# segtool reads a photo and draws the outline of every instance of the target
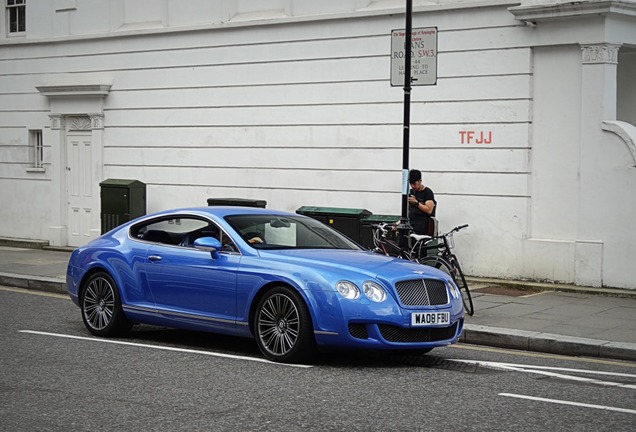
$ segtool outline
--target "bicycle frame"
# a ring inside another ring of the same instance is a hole
[[[417,239],[413,245],[408,249],[401,248],[398,243],[387,238],[386,224],[380,224],[372,226],[376,228],[373,239],[376,251],[389,256],[397,256],[411,260],[417,260],[429,255],[426,252],[437,249],[436,257],[437,256],[448,261],[458,261],[456,255],[451,251],[454,247],[454,233],[468,226],[468,225],[457,226],[447,233],[432,237],[428,237]]]
[[[474,313],[474,307],[471,295],[458,259],[452,251],[454,247],[454,233],[468,226],[468,225],[457,226],[447,233],[433,237],[424,236],[419,238],[411,237],[416,240],[412,247],[408,249],[403,248],[396,242],[387,238],[386,224],[372,225],[375,229],[373,237],[375,247],[374,251],[389,256],[395,256],[410,260],[416,261],[426,265],[430,265],[444,271],[451,276],[461,293],[463,305],[467,314],[472,316]],[[436,250],[435,255],[427,255],[428,250]],[[427,253],[422,257],[422,252]]]
[[[385,255],[390,256],[400,257],[406,259],[411,259],[410,254],[402,248],[401,248],[397,242],[389,239],[387,237],[388,232],[385,228],[386,224],[375,226],[376,230],[374,233],[373,239],[375,247],[374,251]]]

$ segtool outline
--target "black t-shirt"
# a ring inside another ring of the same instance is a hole
[[[419,205],[411,205],[409,209],[409,220],[414,232],[417,234],[426,234],[430,216],[417,207]],[[430,200],[436,203],[433,192],[430,188],[426,187],[421,191],[415,191],[411,188],[410,194],[415,196],[418,202],[425,203]],[[434,206],[432,216],[434,216],[436,208]]]

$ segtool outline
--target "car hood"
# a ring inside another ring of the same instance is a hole
[[[377,277],[389,280],[403,279],[409,277],[421,277],[426,274],[440,278],[437,270],[408,260],[384,256],[376,253],[352,250],[329,249],[291,250],[261,251],[261,256],[270,259],[284,261],[290,264],[300,265],[304,267],[327,270],[336,273],[349,273],[353,272],[362,273],[369,277]]]

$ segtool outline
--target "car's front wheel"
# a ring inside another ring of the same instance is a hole
[[[129,330],[131,325],[123,312],[117,287],[113,279],[106,272],[97,272],[89,277],[85,283],[81,296],[80,305],[83,321],[88,330],[93,334],[99,336],[117,336],[122,334]]]
[[[254,328],[257,345],[265,357],[271,360],[279,362],[295,362],[306,360],[315,354],[316,349],[311,318],[308,308],[300,295],[290,288],[281,286],[269,290],[259,301],[255,311]]]

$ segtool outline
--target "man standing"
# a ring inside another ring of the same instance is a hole
[[[425,234],[432,235],[433,233],[428,230],[430,218],[435,216],[436,203],[433,191],[423,184],[421,171],[412,168],[409,173],[409,181],[411,188],[408,199],[409,205],[409,217],[411,226],[416,234]]]

